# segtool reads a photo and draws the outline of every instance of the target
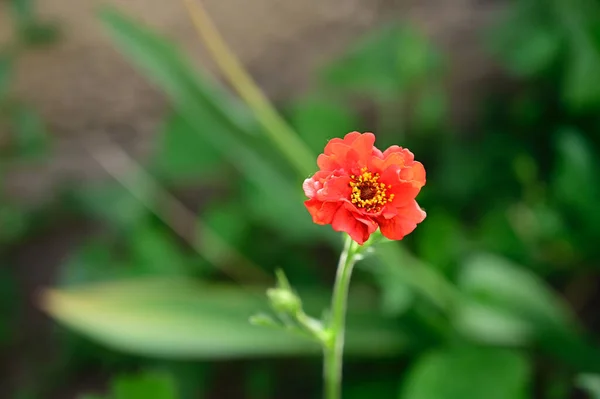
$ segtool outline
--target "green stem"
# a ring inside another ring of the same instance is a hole
[[[328,330],[330,334],[330,338],[324,348],[324,397],[327,399],[341,399],[342,365],[344,343],[346,310],[348,293],[352,270],[356,259],[358,244],[347,235],[343,252],[341,253],[337,269],[331,307],[330,324]]]

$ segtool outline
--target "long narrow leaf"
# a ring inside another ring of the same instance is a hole
[[[262,293],[249,293],[238,288],[201,285],[184,279],[143,279],[100,284],[76,289],[47,291],[43,298],[43,306],[49,314],[65,325],[105,345],[127,352],[166,358],[240,358],[258,356],[315,355],[320,351],[318,345],[309,340],[276,329],[254,326],[248,322],[249,317],[257,311],[266,308]],[[347,349],[349,354],[368,356],[387,356],[396,354],[406,346],[406,337],[395,328],[368,310],[358,308],[349,314]],[[305,296],[319,302],[326,307],[325,295]]]

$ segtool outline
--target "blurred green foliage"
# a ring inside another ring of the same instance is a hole
[[[345,380],[346,398],[393,397],[404,399],[560,399],[583,393],[599,398],[600,353],[595,341],[599,327],[596,315],[600,225],[598,176],[600,147],[600,87],[593,74],[600,69],[599,4],[591,0],[558,1],[516,0],[484,40],[513,86],[501,93],[489,92],[479,108],[473,131],[460,131],[447,120],[450,98],[445,87],[446,57],[412,26],[393,24],[373,31],[320,72],[313,91],[282,105],[282,112],[315,156],[328,140],[353,130],[377,132],[379,148],[396,143],[411,149],[427,168],[428,182],[419,198],[429,217],[402,243],[385,243],[359,265],[351,293]],[[34,381],[17,392],[22,397],[50,398],[57,389],[78,379],[78,369],[113,377],[112,383],[86,389],[86,399],[188,399],[202,397],[303,398],[319,396],[320,374],[317,350],[308,342],[248,324],[248,316],[266,308],[262,292],[272,271],[281,266],[315,317],[325,308],[341,240],[327,227],[315,226],[302,206],[302,173],[280,152],[247,107],[223,87],[204,76],[170,40],[115,10],[105,10],[99,17],[120,51],[169,97],[173,109],[158,132],[156,151],[139,174],[133,169],[126,183],[106,182],[70,186],[62,204],[53,203],[36,212],[0,197],[0,234],[2,263],[11,266],[12,255],[47,215],[70,213],[99,223],[104,227],[77,247],[56,272],[57,290],[47,292],[42,306],[70,330],[59,329],[52,335],[60,353],[49,367],[35,367]],[[51,26],[36,20],[29,1],[12,0],[18,42],[0,50],[0,126],[9,126],[10,145],[3,147],[0,171],[14,163],[44,160],[51,144],[40,117],[10,93],[15,57]],[[23,345],[18,330],[18,270],[0,273],[0,347]],[[176,193],[200,187],[201,199],[190,206],[194,220],[178,220],[158,214],[172,205],[161,192]],[[226,271],[243,267],[255,278],[246,280]],[[173,232],[182,222],[192,239]]]

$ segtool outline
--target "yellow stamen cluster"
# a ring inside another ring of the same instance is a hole
[[[351,177],[352,181],[349,183],[352,189],[351,198],[351,202],[359,208],[363,208],[368,212],[379,212],[384,205],[393,200],[394,194],[387,194],[386,191],[392,187],[389,185],[387,186],[383,183],[378,182],[380,175],[377,173],[370,173],[365,166],[361,170],[361,174],[357,176],[353,175]]]

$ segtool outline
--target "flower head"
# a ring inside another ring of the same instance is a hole
[[[317,162],[320,170],[304,181],[303,188],[308,200],[304,203],[316,224],[331,224],[334,230],[348,233],[352,239],[361,245],[379,228],[384,237],[394,240],[399,240],[414,230],[417,224],[424,220],[426,213],[420,208],[415,199],[421,188],[425,183],[425,170],[422,164],[414,160],[414,155],[407,149],[396,146],[392,146],[382,152],[374,146],[375,136],[371,133],[352,132],[346,135],[344,139],[336,138],[330,140],[326,146],[323,154],[319,155]]]

